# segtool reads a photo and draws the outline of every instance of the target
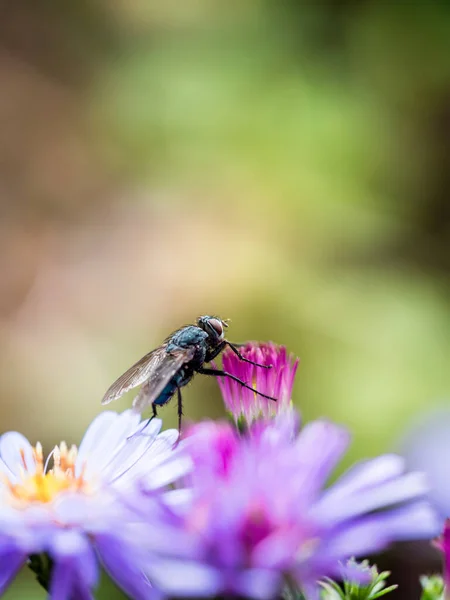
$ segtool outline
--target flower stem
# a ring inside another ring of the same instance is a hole
[[[53,562],[51,558],[45,553],[35,554],[29,556],[28,564],[29,568],[35,573],[37,581],[48,593],[50,584],[52,568],[53,568]]]

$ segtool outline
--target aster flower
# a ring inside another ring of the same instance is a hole
[[[329,422],[319,421],[307,425],[296,435],[298,421],[294,413],[287,412],[274,419],[251,428],[245,436],[240,436],[231,425],[209,423],[197,425],[186,442],[195,464],[191,477],[192,499],[189,509],[178,515],[179,521],[175,529],[185,535],[185,545],[161,554],[149,567],[149,576],[168,596],[203,597],[222,595],[262,599],[273,598],[280,594],[286,581],[296,586],[311,599],[319,596],[317,581],[325,576],[339,576],[342,563],[352,556],[364,556],[383,549],[392,541],[432,537],[439,530],[434,514],[423,498],[426,488],[423,478],[417,474],[404,474],[403,459],[394,455],[386,455],[356,466],[329,488],[323,489],[326,481],[348,446],[349,436],[346,430]]]
[[[269,417],[290,407],[291,403],[292,390],[299,359],[294,359],[293,355],[287,353],[285,346],[279,346],[271,342],[258,344],[254,342],[250,342],[239,348],[240,353],[247,359],[272,368],[268,369],[260,368],[242,360],[228,348],[223,354],[223,369],[251,385],[260,392],[276,398],[277,402],[272,401],[258,395],[227,377],[217,378],[223,396],[226,408],[238,423],[242,418],[248,425],[260,416]]]
[[[39,554],[45,553],[51,566],[49,586],[50,597],[59,599],[90,598],[98,579],[100,562],[120,587],[133,598],[149,598],[152,594],[151,585],[142,573],[142,567],[148,559],[148,547],[145,542],[159,533],[154,522],[139,520],[135,511],[126,505],[138,502],[138,488],[143,485],[152,492],[155,520],[159,510],[165,510],[156,499],[166,483],[183,473],[183,463],[172,449],[179,433],[171,429],[160,434],[161,420],[153,419],[142,436],[133,436],[139,426],[140,416],[129,410],[122,413],[104,412],[91,423],[78,449],[62,443],[51,452],[52,469],[44,462],[42,448],[39,443],[33,448],[26,438],[17,432],[6,433],[0,437],[0,595],[5,590],[23,564],[32,556],[31,567],[39,571]]]

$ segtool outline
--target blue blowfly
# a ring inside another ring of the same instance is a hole
[[[132,366],[109,387],[102,400],[103,405],[119,398],[129,390],[143,384],[141,389],[133,402],[133,407],[140,412],[151,405],[153,412],[152,418],[157,416],[157,407],[165,405],[177,392],[178,400],[178,424],[181,431],[182,405],[181,388],[191,381],[195,373],[219,377],[229,377],[244,387],[265,398],[276,402],[276,398],[263,394],[231,373],[214,368],[207,368],[203,365],[210,362],[228,346],[241,360],[262,368],[271,368],[271,366],[261,365],[242,356],[238,348],[239,344],[235,344],[225,339],[224,329],[228,326],[226,322],[215,316],[202,316],[197,319],[196,325],[187,325],[174,332],[157,348],[147,354]]]

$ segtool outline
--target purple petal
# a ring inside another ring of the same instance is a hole
[[[364,556],[382,549],[392,542],[432,538],[438,534],[440,523],[430,506],[426,503],[415,503],[417,504],[370,516],[343,527],[334,537],[328,541],[326,546],[322,551],[322,558],[331,556],[338,560],[353,556]]]
[[[73,587],[73,592],[72,599],[81,600],[95,600],[95,597],[86,582],[82,576],[82,570],[80,576],[76,578]]]
[[[4,552],[3,549],[0,553],[0,593],[2,596],[25,562],[27,557],[23,553],[15,551],[10,551]]]
[[[111,534],[96,535],[95,542],[99,557],[109,575],[125,593],[136,600],[148,600],[154,597],[156,593],[143,573],[139,566],[141,561],[139,554],[138,548],[133,548],[127,545]]]
[[[343,527],[341,531],[327,541],[326,546],[320,553],[320,560],[324,562],[331,560],[333,569],[337,568],[337,561],[352,557],[358,557],[365,556],[373,552],[377,552],[387,546],[390,538],[385,526],[385,522],[382,515],[376,515]]]
[[[187,561],[157,559],[159,560],[152,560],[149,575],[152,581],[168,596],[177,597],[213,597],[220,593],[222,586],[222,578],[219,571],[211,567],[199,563]]]
[[[76,598],[80,600],[88,600],[92,598],[91,588],[97,586],[99,578],[99,567],[95,553],[90,543],[78,532],[68,530],[64,532],[58,532],[49,545],[51,555],[55,562],[55,566],[52,574],[51,589],[51,597],[56,599],[63,598]]]
[[[372,570],[369,565],[364,565],[353,560],[348,560],[345,565],[340,564],[335,573],[339,575],[339,578],[350,582],[365,586],[370,584],[373,578]]]
[[[66,558],[66,559],[55,561],[52,572],[51,583],[50,581],[49,600],[70,600],[72,593],[72,587],[75,580],[75,575],[73,565],[70,560]]]
[[[364,489],[355,494],[345,502],[336,500],[333,496],[333,488],[318,502],[312,514],[323,523],[328,524],[347,519],[381,508],[391,506],[398,503],[419,498],[427,492],[428,486],[424,474],[418,473],[410,473],[396,479],[390,480],[376,487]]]
[[[252,564],[256,566],[272,569],[282,569],[292,562],[292,557],[298,548],[298,531],[292,529],[289,531],[282,531],[272,534],[257,545],[252,554]]]
[[[350,469],[341,477],[337,481],[330,492],[336,500],[340,500],[361,489],[378,485],[401,475],[402,475],[405,469],[405,462],[403,458],[394,454],[388,454],[357,464]]]
[[[82,532],[68,529],[58,531],[53,537],[48,545],[48,549],[51,555],[55,560],[70,561],[72,570],[78,572],[77,581],[83,581],[84,586],[90,589],[98,584],[99,574],[98,562],[94,551],[91,544]]]
[[[84,553],[78,556],[76,560],[78,566],[78,570],[83,581],[86,586],[89,589],[98,585],[99,577],[99,564],[95,553],[92,546],[90,544]]]
[[[273,420],[273,429],[276,429],[280,434],[281,439],[285,441],[288,440],[293,440],[297,437],[300,430],[301,419],[299,413],[293,409],[287,408],[276,415]]]
[[[389,531],[392,541],[398,540],[403,541],[434,538],[440,533],[441,525],[441,521],[429,502],[416,502],[414,504],[391,511],[386,516],[386,525]]]
[[[301,471],[300,476],[309,498],[312,499],[323,486],[345,451],[350,441],[349,432],[344,428],[325,421],[315,421],[305,426],[301,432],[296,442],[296,449],[301,461]]]
[[[450,450],[450,413],[448,408],[440,408],[427,415],[420,415],[418,423],[409,430],[402,444],[403,448],[402,454],[406,457],[408,467],[415,471],[422,471],[426,473],[431,487],[430,495],[445,519],[450,513],[450,479],[448,475],[448,468],[445,458]]]
[[[249,569],[234,575],[234,591],[239,593],[240,596],[250,598],[257,600],[269,600],[278,596],[281,586],[281,576],[279,572],[263,569]]]
[[[19,477],[22,469],[25,469],[29,474],[34,474],[36,470],[36,464],[32,447],[28,440],[21,434],[17,432],[8,432],[1,436],[0,441],[0,455],[4,463],[15,476]]]
[[[307,600],[319,600],[321,596],[320,595],[320,589],[316,582],[313,581],[309,582],[305,582],[303,581],[301,586],[303,595]]]

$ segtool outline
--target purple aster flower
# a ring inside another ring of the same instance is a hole
[[[72,598],[89,599],[98,579],[100,562],[120,587],[133,598],[150,598],[154,591],[141,570],[148,559],[149,548],[147,541],[158,536],[157,513],[166,509],[156,499],[166,484],[184,473],[188,465],[173,448],[178,436],[177,430],[170,430],[160,433],[161,420],[153,419],[142,436],[131,436],[139,427],[140,416],[129,410],[122,413],[103,412],[90,425],[78,449],[73,445],[69,450],[63,442],[52,451],[53,467],[48,469],[49,460],[44,464],[42,448],[39,442],[34,448],[21,433],[9,432],[0,437],[0,593],[1,595],[30,555],[46,553],[53,562],[49,592],[51,597],[60,600]],[[143,485],[153,496],[145,502],[153,504],[155,520],[143,522],[131,507],[138,502],[137,492]]]
[[[195,465],[191,475],[192,497],[189,509],[179,513],[174,532],[182,532],[186,543],[162,554],[149,565],[148,575],[168,596],[201,597],[223,595],[262,599],[270,599],[280,594],[285,581],[293,582],[310,598],[318,598],[318,580],[325,576],[339,576],[343,563],[352,556],[364,556],[382,550],[392,541],[434,537],[439,526],[429,505],[423,498],[426,488],[423,477],[415,473],[405,474],[403,459],[394,455],[386,455],[355,466],[328,489],[324,489],[325,483],[349,444],[349,434],[344,428],[321,420],[307,425],[297,434],[298,417],[290,411],[264,423],[260,421],[241,437],[231,426],[209,422],[197,425],[185,441]]]
[[[271,369],[265,369],[242,361],[235,353],[228,349],[223,353],[223,366],[224,370],[236,376],[262,393],[276,398],[277,402],[266,399],[243,387],[236,382],[228,378],[217,378],[227,409],[237,422],[243,417],[247,425],[260,416],[269,417],[291,406],[292,390],[299,359],[294,359],[293,355],[287,353],[285,346],[278,346],[271,342],[258,344],[254,342],[250,342],[239,349],[242,355],[253,362],[272,367]]]

